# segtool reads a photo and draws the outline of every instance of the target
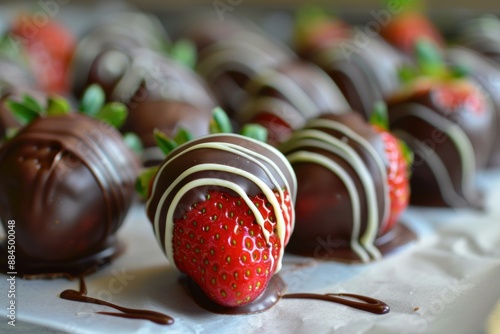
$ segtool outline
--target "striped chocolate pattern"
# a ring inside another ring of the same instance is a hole
[[[386,223],[389,212],[389,194],[385,162],[382,154],[383,146],[380,138],[371,127],[357,114],[351,112],[340,115],[326,115],[308,122],[305,128],[295,132],[291,138],[279,148],[286,155],[297,174],[299,189],[297,202],[309,200],[314,202],[307,207],[298,205],[296,209],[297,215],[296,228],[289,245],[294,252],[311,253],[318,244],[318,238],[326,237],[345,241],[344,246],[349,248],[356,255],[357,259],[365,262],[382,257],[375,244],[381,226]],[[324,192],[321,184],[328,184],[333,179],[338,187],[331,187]],[[315,211],[322,211],[322,216],[313,216]],[[331,203],[336,197],[339,201]],[[330,204],[321,204],[322,200]]]
[[[263,218],[249,198],[256,195],[263,194],[272,206],[277,220],[277,233],[282,245],[286,244],[293,228],[285,225],[285,214],[287,214],[283,193],[286,189],[294,201],[296,191],[296,179],[290,165],[283,155],[275,149],[268,145],[239,135],[227,134],[215,134],[191,141],[177,148],[169,154],[161,166],[154,180],[150,197],[147,202],[147,213],[154,226],[154,231],[160,245],[166,254],[171,264],[175,266],[173,255],[172,234],[175,220],[191,209],[192,205],[204,200],[208,190],[219,190],[242,198],[248,205],[254,214],[257,222],[261,227],[265,237],[269,239],[269,233],[263,228]],[[280,270],[283,247],[276,268]],[[275,195],[275,192],[279,193],[280,202]],[[288,217],[293,224],[294,217]]]

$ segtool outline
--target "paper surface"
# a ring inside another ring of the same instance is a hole
[[[397,253],[371,264],[350,265],[331,262],[321,262],[311,258],[285,255],[282,276],[291,292],[344,292],[364,295],[379,299],[390,305],[391,311],[386,315],[375,315],[332,303],[312,300],[282,300],[273,308],[260,314],[236,316],[215,315],[199,308],[184,291],[177,281],[179,274],[171,268],[156,241],[142,205],[138,204],[132,210],[119,234],[121,240],[127,244],[126,252],[111,265],[86,278],[89,295],[128,307],[153,310],[171,315],[176,320],[172,326],[161,326],[147,321],[118,318],[96,314],[95,311],[114,311],[106,307],[63,300],[58,297],[64,289],[78,289],[78,282],[63,279],[51,280],[23,280],[17,277],[17,316],[16,329],[6,324],[8,320],[2,313],[0,332],[28,333],[34,331],[42,333],[65,332],[76,333],[255,333],[421,333],[498,333],[500,318],[500,311],[493,312],[500,296],[500,172],[481,176],[481,182],[487,190],[487,212],[481,213],[465,210],[433,209],[411,209],[404,215],[408,225],[418,233],[420,240]],[[1,312],[6,314],[8,285],[5,278],[0,281]]]

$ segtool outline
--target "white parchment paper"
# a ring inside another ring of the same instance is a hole
[[[36,331],[43,333],[63,332],[68,333],[296,333],[499,333],[500,305],[494,310],[500,299],[500,173],[483,174],[480,180],[487,193],[487,210],[483,213],[466,210],[432,209],[411,208],[405,215],[406,224],[417,232],[419,240],[397,253],[377,262],[365,265],[349,265],[289,255],[285,256],[282,276],[288,285],[289,292],[346,292],[371,296],[390,304],[391,312],[386,315],[374,315],[332,303],[312,300],[282,300],[272,309],[259,314],[238,316],[228,316],[212,314],[199,308],[184,291],[177,281],[178,273],[171,268],[156,242],[142,205],[135,205],[119,234],[127,246],[126,252],[111,265],[86,279],[89,295],[110,301],[127,307],[149,309],[169,314],[175,318],[175,325],[162,326],[146,321],[124,319],[95,314],[96,311],[112,311],[106,307],[66,301],[57,297],[62,290],[78,288],[78,282],[63,279],[51,280],[17,280],[17,316],[16,329],[6,324],[7,282],[4,275],[0,282],[1,308],[0,331],[24,333]]]

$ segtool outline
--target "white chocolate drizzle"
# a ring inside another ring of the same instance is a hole
[[[326,168],[334,174],[344,183],[350,198],[352,209],[352,229],[350,243],[351,248],[363,262],[367,262],[371,259],[381,259],[381,254],[374,243],[381,224],[386,221],[389,210],[390,201],[386,170],[381,158],[369,142],[341,123],[332,120],[318,119],[309,122],[307,129],[296,132],[289,141],[283,145],[282,152],[293,152],[286,156],[292,164],[303,162],[317,164]],[[360,144],[375,160],[382,176],[384,186],[384,199],[377,198],[376,190],[372,175],[358,153],[346,142],[323,131],[311,128],[316,127],[337,130],[348,138]],[[307,147],[314,147],[325,151],[339,157],[350,165],[360,179],[365,193],[367,205],[367,219],[365,232],[361,232],[361,195],[358,191],[351,176],[338,163],[324,155],[299,149]],[[379,220],[378,203],[381,199],[385,203],[382,223]]]
[[[217,186],[229,189],[238,194],[249,207],[261,229],[268,244],[270,234],[264,227],[264,218],[246,193],[237,183],[221,178],[213,177],[201,178],[185,183],[185,179],[198,172],[210,171],[234,174],[247,179],[258,187],[272,207],[276,218],[276,231],[281,244],[280,252],[276,265],[276,272],[280,270],[286,239],[292,233],[295,216],[292,205],[290,216],[285,200],[284,189],[288,190],[293,202],[296,195],[296,182],[295,175],[290,165],[283,155],[271,146],[266,145],[266,148],[274,153],[288,169],[288,173],[292,178],[290,185],[284,174],[272,159],[257,152],[236,144],[215,140],[216,134],[207,137],[214,137],[214,141],[195,144],[185,149],[182,146],[171,152],[170,156],[158,171],[153,183],[152,194],[162,190],[162,195],[155,209],[154,224],[155,235],[166,254],[171,264],[175,267],[172,242],[174,225],[174,213],[179,202],[184,194],[197,187],[206,186]],[[170,172],[168,168],[172,161],[182,158],[186,153],[201,149],[209,149],[217,151],[223,151],[235,154],[245,163],[255,164],[263,170],[273,186],[272,188],[256,176],[241,168],[226,165],[216,161],[212,163],[196,164],[184,171],[165,189],[159,189],[158,181],[162,174]],[[166,205],[167,211],[166,221],[160,221],[160,215]],[[160,234],[160,224],[165,224],[165,234],[163,240]],[[173,189],[179,185],[183,185],[176,194],[172,194]],[[244,139],[260,145],[265,145],[249,138]],[[174,195],[170,203],[166,203],[167,197]],[[152,195],[147,203],[148,211],[151,205]],[[290,226],[286,225],[285,221],[291,221]],[[237,136],[235,135],[223,134],[226,136]],[[279,196],[279,201],[275,194],[277,192]],[[273,175],[278,174],[278,179]],[[271,171],[266,164],[272,168]]]
[[[461,187],[463,195],[459,194],[455,188],[443,161],[437,154],[419,139],[415,137],[408,132],[401,129],[395,129],[395,133],[412,146],[417,146],[422,153],[422,157],[427,163],[434,175],[444,201],[451,206],[463,206],[465,202],[473,203],[474,194],[473,183],[467,178],[476,173],[474,150],[472,145],[468,137],[459,125],[438,115],[426,106],[409,102],[405,107],[403,112],[398,113],[394,113],[394,118],[390,121],[395,122],[404,117],[414,117],[428,123],[433,127],[444,133],[453,144],[459,155],[462,172]]]

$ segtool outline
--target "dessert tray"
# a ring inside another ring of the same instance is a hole
[[[217,315],[204,310],[196,304],[178,282],[179,273],[170,266],[156,241],[142,203],[135,204],[119,234],[119,238],[126,246],[124,253],[110,265],[85,278],[89,295],[127,307],[151,310],[170,315],[175,321],[173,325],[163,326],[146,320],[126,319],[95,314],[100,311],[114,311],[104,306],[72,302],[58,298],[62,290],[78,288],[78,280],[32,280],[16,279],[17,320],[15,328],[8,325],[4,316],[1,326],[2,332],[77,333],[157,333],[161,332],[178,333],[324,333],[499,333],[500,311],[494,309],[500,298],[500,227],[500,172],[482,173],[480,180],[487,195],[487,210],[483,213],[464,210],[410,208],[403,218],[404,223],[417,234],[419,240],[381,260],[370,264],[345,264],[321,260],[321,250],[316,259],[285,254],[281,276],[288,286],[288,292],[338,293],[343,292],[369,296],[386,302],[392,308],[387,315],[376,315],[336,304],[317,300],[283,299],[267,311],[251,315]],[[0,291],[7,295],[8,283],[4,278],[0,282]],[[2,309],[7,309],[6,298],[2,298]]]

